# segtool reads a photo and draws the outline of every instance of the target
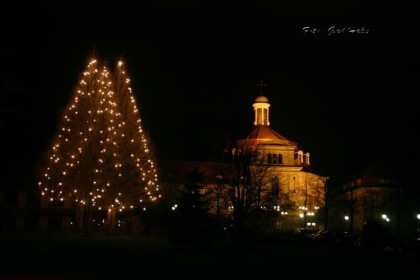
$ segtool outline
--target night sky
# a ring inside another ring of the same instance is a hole
[[[102,4],[98,1],[89,1],[83,4],[30,4],[8,9],[1,19],[2,42],[0,49],[2,150],[6,182],[16,182],[25,178],[29,181],[42,155],[56,131],[61,111],[71,99],[73,89],[93,52],[113,67],[119,58],[125,60],[140,110],[142,120],[161,161],[168,159],[192,159],[207,160],[219,157],[232,140],[247,136],[253,129],[253,102],[259,91],[257,85],[261,78],[267,86],[263,92],[269,98],[271,127],[287,138],[296,141],[304,152],[310,152],[314,169],[325,174],[347,171],[363,164],[385,159],[411,171],[418,168],[418,100],[420,69],[419,35],[414,6],[404,1],[397,5],[367,4],[362,1],[322,4],[300,2],[296,4],[273,4],[268,1],[256,1],[252,5],[236,1],[229,4],[216,1],[171,4],[160,2],[153,4]]]

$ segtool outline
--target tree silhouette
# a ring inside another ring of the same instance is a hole
[[[310,174],[306,174],[301,182],[296,186],[294,200],[296,201],[303,216],[303,227],[306,228],[308,216],[312,216],[315,215],[316,210],[320,208],[325,206],[325,192],[324,185],[319,180],[323,180],[315,176],[310,176]]]
[[[203,195],[204,186],[203,182],[205,178],[205,176],[196,166],[186,174],[186,181],[184,186],[184,190],[181,195],[180,200],[179,210],[178,211],[184,218],[188,223],[192,223],[197,224],[204,221],[208,214],[209,205],[207,200],[204,194]]]
[[[72,201],[77,207],[77,222],[79,229],[91,230],[93,209],[107,211],[107,226],[111,232],[115,226],[117,213],[128,209],[139,208],[144,210],[159,197],[159,189],[157,172],[152,153],[148,147],[147,138],[142,128],[138,108],[130,86],[130,82],[123,63],[119,61],[114,72],[110,72],[107,66],[100,64],[97,59],[92,58],[81,76],[80,81],[74,92],[72,100],[63,113],[59,133],[57,133],[47,154],[47,159],[38,184],[44,196],[48,197],[50,201]]]
[[[233,149],[233,156],[231,161],[224,164],[220,171],[225,183],[234,225],[236,226],[239,231],[242,231],[252,212],[259,211],[263,205],[264,191],[265,186],[269,185],[270,181],[273,176],[272,168],[261,163],[259,159],[256,158],[257,154],[247,147],[243,150]]]

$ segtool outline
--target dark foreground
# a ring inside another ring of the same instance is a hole
[[[91,237],[54,235],[0,234],[0,280],[13,279],[49,280],[54,279],[206,279],[360,279],[420,279],[420,259],[412,256],[364,251],[338,246],[316,244],[302,240],[281,240],[247,239],[237,242],[231,239],[217,242],[210,245],[193,247],[176,245],[163,238],[147,236],[137,237]]]

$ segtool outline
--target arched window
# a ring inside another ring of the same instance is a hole
[[[272,162],[272,155],[269,153],[267,156],[267,161],[270,165]]]
[[[278,157],[278,162],[279,164],[283,164],[282,155],[283,154],[279,154]]]
[[[277,155],[275,154],[273,154],[273,163],[276,164],[278,163],[277,159]]]

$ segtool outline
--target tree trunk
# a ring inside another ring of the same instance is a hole
[[[216,193],[216,201],[217,199],[216,204],[217,202],[216,207],[216,214],[218,226],[220,226],[221,223],[220,218],[220,191],[221,187],[219,183],[217,186]]]
[[[86,214],[85,213],[84,226],[84,233],[87,237],[88,236],[92,235],[93,231],[93,208],[90,201],[89,201],[85,210]]]
[[[324,181],[324,217],[324,228],[327,229],[328,229],[329,225],[329,191],[327,183],[327,181]]]
[[[84,220],[84,204],[83,204],[79,202],[77,205],[77,215],[76,219],[78,232],[81,233],[83,232]]]
[[[350,225],[349,232],[352,233],[353,233],[354,225],[354,205],[353,188],[353,182],[351,179],[350,186]]]
[[[107,214],[107,218],[106,222],[108,234],[112,235],[115,234],[116,226],[116,215],[117,211],[116,208],[112,207],[110,209],[109,207]]]

